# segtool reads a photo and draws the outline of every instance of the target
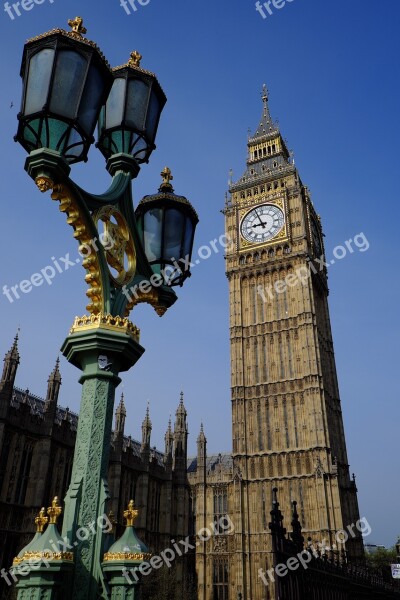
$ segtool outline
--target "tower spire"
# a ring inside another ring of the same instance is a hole
[[[59,366],[60,362],[58,356],[56,360],[55,366],[49,377],[46,398],[46,410],[48,410],[50,403],[57,405],[60,388],[62,381],[61,375],[59,370]]]
[[[261,119],[256,131],[252,138],[262,137],[278,130],[277,124],[273,122],[270,112],[269,107],[269,93],[266,85],[264,82],[262,89],[261,95],[263,106],[263,110]]]
[[[20,361],[20,357],[18,348],[19,332],[20,330],[19,327],[15,336],[14,341],[12,346],[5,356],[4,360],[4,364],[2,376],[1,380],[3,383],[8,382],[14,385],[15,378],[18,365]]]
[[[171,415],[168,422],[168,427],[165,436],[165,460],[172,459],[174,435],[173,437]]]
[[[182,473],[186,472],[187,452],[187,441],[188,435],[187,416],[187,412],[183,402],[184,394],[181,390],[180,397],[180,401],[177,409],[174,430],[174,469],[180,469]]]
[[[122,391],[120,401],[115,413],[115,433],[123,435],[124,433],[125,422],[126,416],[126,410],[124,402],[124,394]]]
[[[144,419],[142,423],[142,445],[141,449],[149,451],[150,449],[150,443],[152,427],[152,423],[150,419],[149,406],[149,400],[147,403],[146,414]]]

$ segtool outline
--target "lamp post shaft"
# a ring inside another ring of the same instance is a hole
[[[63,344],[62,351],[69,361],[83,370],[80,381],[83,385],[80,411],[70,487],[65,498],[65,512],[62,534],[63,538],[74,547],[75,559],[74,576],[70,583],[70,597],[76,600],[95,600],[98,596],[102,578],[101,564],[104,552],[104,516],[107,510],[106,503],[108,496],[107,474],[111,437],[115,390],[120,381],[118,373],[133,365],[144,351],[135,338],[121,325],[110,325],[99,320],[95,323],[75,327]]]
[[[118,381],[116,374],[95,372],[87,376],[87,369],[94,365],[89,365],[84,373],[87,377],[83,384],[81,403],[71,482],[65,501],[65,514],[62,535],[75,545],[75,568],[72,599],[81,600],[96,598],[103,550],[103,532],[99,525],[101,516],[106,513],[106,502],[108,498],[107,473],[115,392]]]

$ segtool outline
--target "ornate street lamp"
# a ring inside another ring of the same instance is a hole
[[[62,535],[73,545],[73,576],[65,581],[66,597],[76,600],[93,600],[99,596],[114,599],[128,583],[116,583],[114,572],[110,593],[101,566],[104,556],[104,537],[100,530],[88,540],[76,536],[79,529],[97,521],[105,513],[108,496],[107,477],[115,388],[120,382],[119,373],[133,366],[145,350],[139,343],[139,331],[128,319],[130,311],[138,302],[149,302],[161,316],[178,298],[170,285],[181,284],[189,274],[188,257],[190,262],[197,215],[185,197],[174,195],[169,170],[163,172],[164,181],[157,195],[145,197],[134,214],[130,181],[137,176],[141,163],[147,162],[155,146],[155,138],[159,120],[166,98],[155,76],[140,67],[140,54],[134,51],[128,63],[111,71],[97,46],[84,37],[86,30],[79,16],[70,23],[72,32],[57,29],[28,41],[24,50],[21,73],[23,84],[22,106],[16,138],[29,153],[24,167],[42,192],[52,190],[51,199],[58,201],[77,239],[88,286],[88,315],[77,317],[61,350],[70,362],[81,370],[82,397],[70,487],[66,496]],[[107,169],[112,177],[110,189],[102,195],[89,194],[69,178],[70,164],[86,159],[98,117],[100,122],[98,147],[107,160]],[[24,598],[36,598],[38,578],[30,586],[30,575],[25,575],[20,587]],[[177,270],[171,279],[153,277],[167,266]],[[53,556],[52,560],[62,561],[51,573],[64,573],[71,569],[71,559],[63,569],[62,558]],[[54,577],[49,573],[43,588],[46,598],[55,598],[49,578]],[[29,555],[35,551],[34,540],[29,546]]]
[[[97,146],[106,158],[118,153],[124,153],[132,155],[139,164],[147,162],[155,146],[155,138],[161,113],[166,101],[166,97],[154,74],[140,67],[142,56],[135,50],[126,64],[113,69],[114,81],[106,103],[101,114],[99,128],[99,141]]]
[[[195,231],[198,221],[198,215],[190,203],[185,197],[176,195],[170,182],[173,178],[169,168],[165,167],[162,173],[163,180],[158,194],[146,196],[140,202],[135,212],[141,239],[147,258],[155,273],[162,275],[165,283],[171,286],[178,285],[182,286],[185,279],[190,276],[190,265]]]
[[[68,22],[72,28],[71,32],[56,29],[29,41],[25,46],[21,70],[23,86],[22,108],[18,116],[19,126],[16,138],[28,152],[43,148],[47,148],[58,152],[70,163],[86,160],[88,151],[94,140],[93,135],[100,109],[109,94],[113,80],[109,65],[97,46],[83,37],[86,31],[80,18]]]

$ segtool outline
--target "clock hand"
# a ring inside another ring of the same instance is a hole
[[[263,227],[264,229],[266,224],[262,222],[258,212],[256,209],[255,212],[259,220],[262,227]]]

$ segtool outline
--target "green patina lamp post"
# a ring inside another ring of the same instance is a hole
[[[80,17],[72,21],[68,21],[73,31],[55,29],[28,41],[25,45],[21,71],[23,82],[22,105],[16,139],[29,153],[25,168],[42,192],[51,191],[52,200],[57,201],[77,239],[88,286],[88,314],[76,319],[62,347],[63,355],[81,371],[82,397],[70,488],[66,496],[62,534],[73,546],[73,561],[62,570],[74,569],[58,594],[54,587],[44,596],[29,595],[31,575],[25,577],[22,598],[67,598],[89,600],[100,597],[109,598],[110,591],[101,567],[104,556],[104,535],[100,530],[86,539],[78,539],[77,532],[95,522],[106,513],[108,495],[107,474],[115,390],[120,381],[119,374],[133,366],[145,350],[139,343],[139,331],[128,319],[131,309],[140,302],[150,303],[161,317],[177,298],[171,286],[181,285],[188,276],[195,229],[198,221],[196,213],[186,198],[174,194],[170,169],[164,168],[159,194],[145,197],[134,214],[130,181],[138,175],[141,164],[148,161],[153,150],[159,120],[166,98],[155,76],[140,66],[141,55],[135,51],[126,65],[111,69],[98,47],[84,36],[86,30]],[[69,179],[70,165],[86,159],[97,122],[99,130],[98,147],[106,159],[106,167],[112,178],[110,188],[103,195],[92,195]],[[113,569],[106,562],[108,574]]]

